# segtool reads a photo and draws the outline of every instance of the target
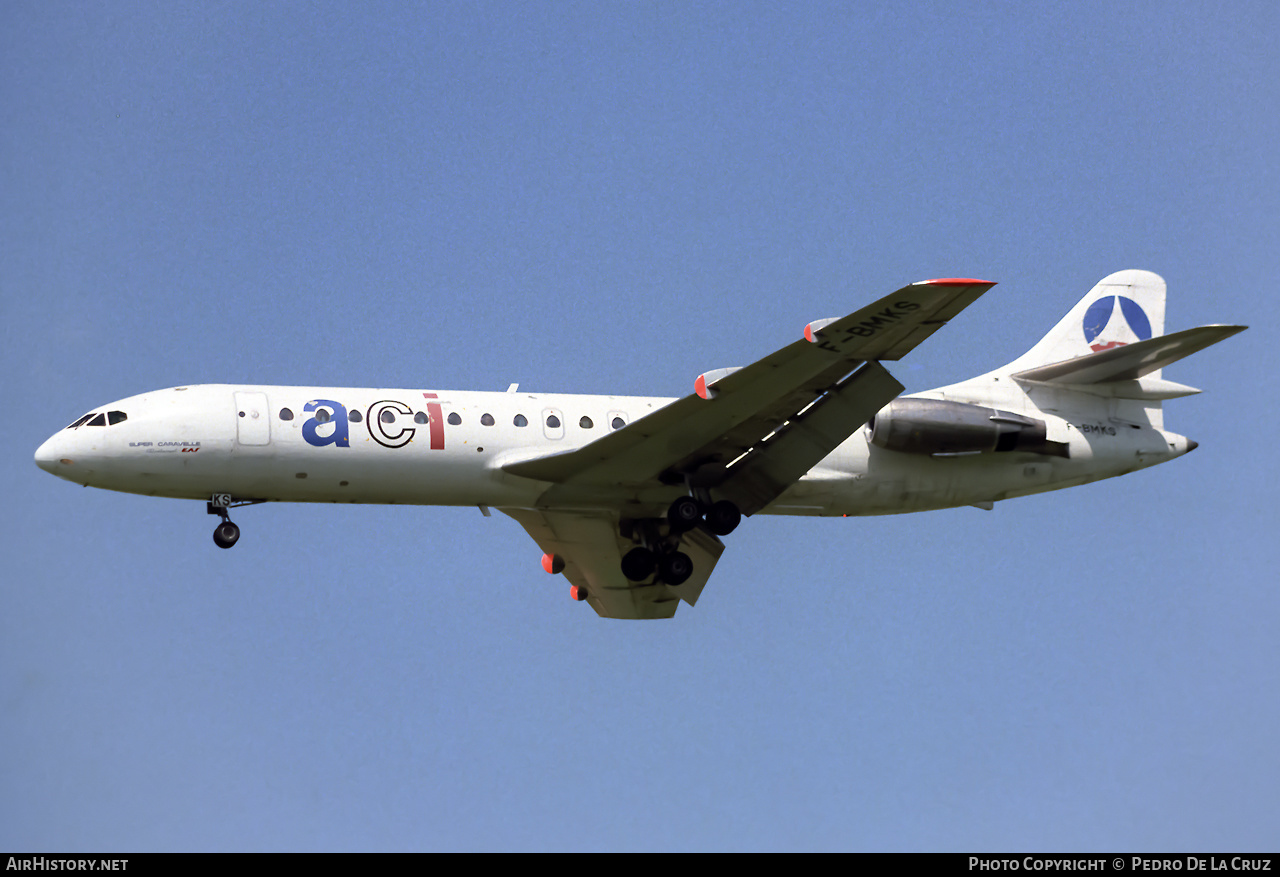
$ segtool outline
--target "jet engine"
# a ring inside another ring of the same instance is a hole
[[[971,404],[942,400],[898,398],[880,410],[867,425],[871,444],[885,449],[907,453],[935,455],[962,455],[989,452],[1021,451],[1067,457],[1067,443],[1047,441],[1046,422],[1018,414]]]

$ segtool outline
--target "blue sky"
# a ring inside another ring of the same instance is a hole
[[[593,4],[12,3],[0,12],[0,357],[11,389],[0,476],[7,497],[0,634],[0,848],[39,850],[1239,850],[1275,847],[1280,786],[1275,491],[1276,278],[1280,276],[1280,70],[1275,3],[893,4]],[[912,280],[978,276],[1001,284],[892,370],[913,391],[951,382],[1013,360],[1101,277],[1123,267],[1153,269],[1169,282],[1168,329],[1223,321],[1253,328],[1165,371],[1205,393],[1167,405],[1167,424],[1202,443],[1194,455],[1118,480],[977,509],[841,521],[753,517],[734,536],[698,606],[663,624],[602,621],[539,568],[539,550],[512,520],[464,509],[259,506],[236,516],[245,536],[232,552],[215,549],[201,504],[80,489],[37,470],[30,457],[43,439],[91,407],[152,388],[206,382],[408,387],[684,395],[702,371],[749,362],[793,340],[809,320],[847,313]]]

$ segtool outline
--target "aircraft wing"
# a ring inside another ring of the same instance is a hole
[[[877,361],[898,360],[995,284],[979,280],[947,279],[914,283],[844,318],[811,322],[801,339],[744,368],[707,373],[696,381],[697,391],[577,450],[506,464],[502,469],[514,475],[552,482],[543,499],[547,505],[584,487],[695,483],[734,501],[745,515],[754,514],[772,501],[904,389]]]
[[[620,536],[618,514],[502,508],[503,512],[519,522],[544,552],[565,559],[563,574],[587,594],[587,601],[600,616],[623,619],[654,619],[672,617],[681,599],[694,605],[724,548],[720,540],[699,527],[682,536],[680,547],[694,561],[694,574],[678,587],[661,582],[639,584],[628,581],[620,570],[621,555],[634,544]]]

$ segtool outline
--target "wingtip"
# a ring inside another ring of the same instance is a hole
[[[978,285],[995,286],[996,282],[970,278],[939,278],[917,282],[915,285],[957,286]]]

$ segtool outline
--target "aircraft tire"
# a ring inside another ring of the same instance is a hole
[[[708,527],[716,536],[727,536],[735,530],[741,521],[741,513],[735,504],[727,500],[721,500],[716,502],[708,512],[706,518]]]
[[[660,571],[662,580],[673,587],[684,583],[693,573],[693,564],[690,558],[682,552],[674,551],[663,556],[660,562]]]
[[[701,504],[693,496],[682,496],[673,501],[668,509],[667,516],[672,532],[679,533],[685,532],[695,526],[701,519],[703,512]]]
[[[656,559],[652,551],[643,547],[636,547],[631,550],[622,558],[621,569],[625,577],[631,581],[641,581],[653,575],[657,565]]]
[[[227,549],[235,545],[241,535],[238,526],[228,520],[221,523],[215,528],[213,535],[213,539],[216,545],[221,548]]]

